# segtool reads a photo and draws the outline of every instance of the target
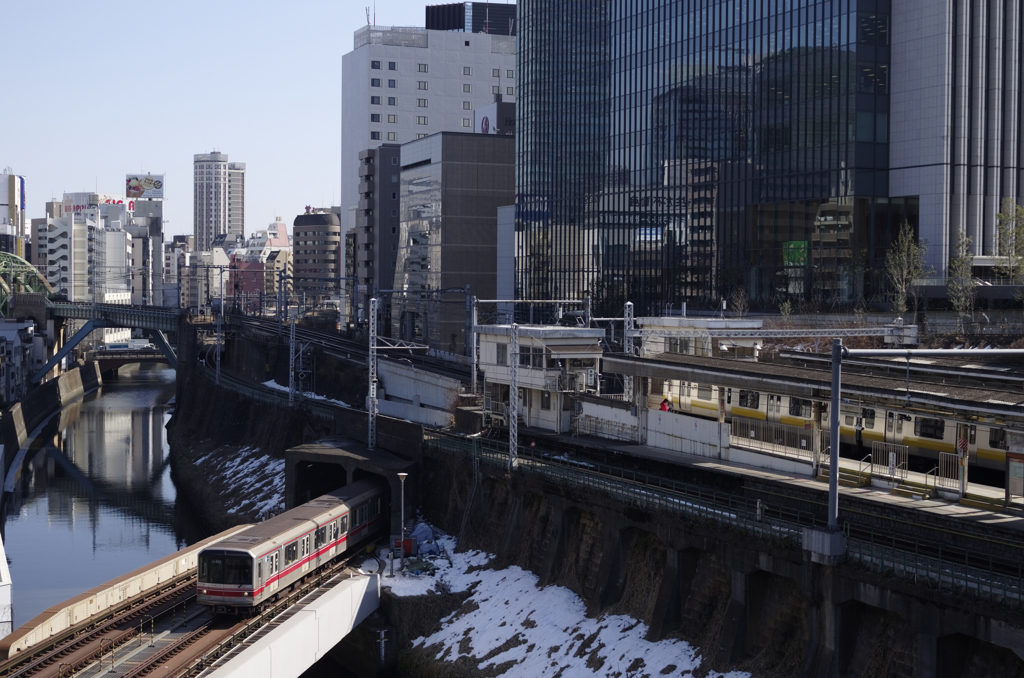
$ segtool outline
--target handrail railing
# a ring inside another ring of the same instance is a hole
[[[928,479],[930,475],[932,478],[932,493],[933,495],[937,493],[937,483],[939,467],[935,466],[932,470],[928,471],[925,475],[924,481],[924,485],[926,492],[928,489]]]
[[[861,477],[863,472],[863,467],[867,461],[868,475],[868,479],[870,480],[872,473],[872,454],[868,454],[862,459],[860,461],[858,465],[858,476]]]

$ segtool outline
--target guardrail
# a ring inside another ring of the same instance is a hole
[[[740,417],[733,417],[730,432],[730,445],[767,452],[787,457],[811,460],[813,456],[812,444],[813,438],[813,431],[794,426]]]
[[[906,480],[908,472],[908,446],[900,444],[877,441],[871,441],[872,457],[871,471],[873,476],[887,478],[894,480]]]
[[[257,401],[274,405],[289,405],[289,395],[287,391],[275,389],[259,385],[246,384],[221,372],[219,386]],[[315,400],[303,397],[299,393],[295,393],[297,397],[293,405],[299,405],[315,416],[328,420],[334,420],[336,410],[346,409],[338,405],[319,402]],[[197,370],[213,383],[217,380],[214,370],[200,365]]]
[[[636,442],[638,438],[638,426],[610,421],[587,415],[581,415],[573,419],[573,436],[588,435],[630,442]]]

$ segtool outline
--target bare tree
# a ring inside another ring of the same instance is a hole
[[[931,269],[926,264],[927,244],[923,241],[919,244],[912,227],[905,219],[901,225],[897,237],[886,254],[885,263],[885,271],[889,283],[894,312],[901,317],[908,311],[908,297],[912,297],[915,311],[917,306],[917,289],[914,283],[929,273]]]
[[[739,317],[745,316],[749,309],[749,299],[746,291],[743,286],[738,286],[733,292],[730,298],[730,302],[734,312]]]
[[[997,242],[996,253],[1001,262],[994,268],[997,274],[1010,280],[1010,284],[1017,285],[1024,283],[1024,207],[1014,203],[1013,198],[1007,198],[1003,200],[1001,212],[997,215]]]
[[[973,311],[975,292],[975,282],[972,274],[973,258],[970,250],[971,240],[963,231],[958,229],[957,235],[949,265],[949,271],[947,279],[947,292],[950,303],[956,314],[956,327],[958,332],[963,329],[963,318]]]

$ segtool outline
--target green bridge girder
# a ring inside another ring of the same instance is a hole
[[[40,273],[37,268],[24,259],[14,254],[6,252],[0,252],[0,316],[7,318],[11,317],[11,300],[15,294],[42,294],[48,298],[54,296],[54,291],[52,287]]]

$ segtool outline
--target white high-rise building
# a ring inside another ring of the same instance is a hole
[[[474,110],[495,101],[495,95],[501,95],[503,101],[515,101],[515,37],[506,35],[370,25],[355,31],[353,50],[343,56],[342,90],[343,94],[341,185],[343,232],[356,226],[360,209],[372,209],[373,199],[360,208],[360,199],[375,190],[361,191],[359,179],[359,152],[388,143],[404,143],[441,131],[473,131]],[[391,193],[397,193],[399,168],[395,166],[393,185],[375,187],[378,208],[398,210],[397,199],[390,208]]]
[[[207,154],[194,154],[194,232],[197,251],[209,251],[216,236],[231,233],[244,236],[245,163],[229,163],[227,154],[214,152]]]

